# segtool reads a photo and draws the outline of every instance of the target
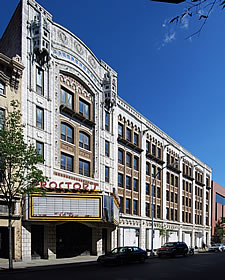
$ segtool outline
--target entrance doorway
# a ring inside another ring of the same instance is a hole
[[[92,237],[92,229],[80,223],[76,222],[67,222],[56,227],[56,257],[58,258],[73,257],[80,255],[90,255],[91,253],[92,241],[91,243]]]
[[[39,259],[44,258],[44,226],[42,225],[32,225],[31,228],[31,253],[32,259]]]
[[[9,256],[9,232],[8,227],[0,227],[0,258],[8,258]],[[12,245],[13,259],[14,257],[14,228],[12,228]]]

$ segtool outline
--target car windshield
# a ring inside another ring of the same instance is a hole
[[[172,243],[166,243],[162,246],[165,247],[172,247],[176,244]]]

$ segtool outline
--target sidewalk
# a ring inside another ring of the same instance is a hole
[[[76,256],[78,257],[68,258],[56,259],[54,260],[40,259],[28,261],[17,261],[13,262],[13,267],[15,271],[27,269],[32,270],[48,269],[50,265],[52,269],[53,265],[61,265],[76,264],[80,266],[87,265],[95,264],[96,260],[97,260],[97,256]],[[8,260],[6,259],[0,259],[0,273],[3,271],[7,271],[8,269]]]

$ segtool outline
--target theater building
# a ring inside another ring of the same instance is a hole
[[[22,229],[22,259],[67,257],[85,254],[99,254],[119,245],[135,245],[150,249],[151,229],[151,196],[154,195],[154,248],[158,247],[165,240],[184,240],[190,245],[200,246],[202,241],[209,244],[211,227],[210,210],[210,193],[211,168],[199,160],[144,117],[117,95],[117,73],[102,60],[98,60],[88,47],[70,31],[53,21],[51,14],[33,0],[21,0],[0,42],[0,51],[11,57],[19,54],[25,67],[22,79],[22,102],[23,121],[26,125],[25,138],[35,144],[46,161],[40,167],[49,180],[40,184],[40,188],[46,188],[46,198],[36,194],[24,197],[24,215]],[[151,193],[151,184],[154,180],[155,192]],[[162,236],[162,229],[166,229],[166,235]]]
[[[22,72],[24,67],[19,56],[17,56],[10,58],[1,53],[0,54],[0,120],[5,120],[4,119],[7,114],[7,110],[10,110],[10,102],[13,100],[17,100],[21,103],[21,82]],[[16,260],[21,258],[21,247],[22,243],[21,238],[21,204],[20,197],[15,197],[13,204],[12,232],[13,250],[13,256]],[[8,207],[4,198],[3,194],[1,194],[1,188],[0,190],[0,258],[8,258],[9,247],[8,230]],[[2,121],[0,123],[0,130],[2,125]]]

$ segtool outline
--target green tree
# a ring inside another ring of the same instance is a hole
[[[225,236],[225,218],[221,218],[217,224],[216,229],[215,231],[216,235],[221,243],[223,243]]]
[[[1,118],[0,123],[0,190],[7,205],[8,209],[9,246],[9,269],[13,270],[12,249],[12,234],[13,202],[15,198],[21,198],[23,194],[38,192],[42,192],[44,191],[36,186],[42,181],[47,179],[43,176],[43,172],[37,167],[37,163],[42,163],[43,159],[33,145],[25,143],[23,131],[24,127],[21,123],[21,113],[19,109],[19,101],[12,101],[10,104],[10,110],[8,110],[6,116]]]

